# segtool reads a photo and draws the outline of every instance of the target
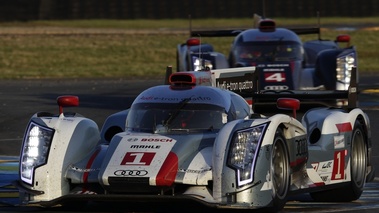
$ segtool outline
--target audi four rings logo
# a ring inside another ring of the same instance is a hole
[[[119,176],[144,176],[148,174],[149,173],[145,170],[118,170],[114,172],[114,175]]]

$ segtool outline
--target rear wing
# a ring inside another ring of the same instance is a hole
[[[204,30],[192,31],[192,27],[191,20],[190,21],[190,37],[234,37],[238,35],[240,33],[248,29],[249,29],[249,28],[243,29],[236,29],[214,30]],[[276,28],[276,24],[274,20],[269,19],[265,19],[262,17],[256,14],[254,14],[253,24],[253,28],[250,28],[251,29],[262,29],[264,30],[270,28],[270,29],[274,29]],[[320,39],[320,24],[318,24],[318,27],[304,28],[285,28],[292,31],[299,35],[312,34],[318,34],[318,35]]]
[[[216,87],[232,91],[247,99],[251,98],[253,106],[258,103],[263,105],[267,105],[273,102],[276,103],[276,100],[283,97],[299,99],[301,101],[308,102],[312,100],[317,100],[318,102],[331,101],[335,101],[339,99],[343,99],[348,101],[347,108],[353,108],[357,107],[357,92],[358,94],[357,70],[354,66],[352,70],[350,84],[348,90],[259,90],[259,76],[255,66],[247,67],[231,68],[206,71],[192,71],[172,73],[172,68],[170,65],[166,70],[165,84],[193,86],[199,85]]]
[[[259,77],[255,67],[245,67],[241,68],[236,68],[212,70],[212,85],[221,88],[230,90],[246,98],[252,98],[253,105],[257,103],[267,104],[272,101],[276,103],[276,99],[285,97],[290,98],[295,98],[305,102],[313,100],[316,100],[320,102],[327,101],[334,101],[338,99],[344,99],[348,101],[347,108],[357,108],[358,94],[357,70],[354,66],[352,70],[350,84],[348,90],[282,90],[278,91],[270,90],[259,90]]]
[[[248,29],[226,29],[224,30],[207,30],[191,31],[190,33],[190,37],[234,37],[238,35],[240,33]],[[294,32],[299,35],[312,34],[320,34],[320,28],[316,27],[312,27],[314,28],[286,28]]]

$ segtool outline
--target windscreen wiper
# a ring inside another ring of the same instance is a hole
[[[170,113],[168,118],[165,120],[164,125],[164,126],[168,126],[172,121],[175,117],[176,118],[179,113],[187,104],[190,100],[191,100],[192,96],[191,97],[183,99],[180,103],[179,101],[179,107],[175,109],[172,113]]]

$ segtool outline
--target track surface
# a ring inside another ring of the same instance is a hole
[[[57,96],[70,94],[80,96],[80,107],[72,108],[66,110],[77,112],[96,121],[100,127],[108,115],[129,107],[136,96],[143,90],[151,86],[162,84],[164,79],[135,80],[117,79],[72,79],[70,80],[20,80],[16,81],[0,80],[0,153],[1,157],[0,170],[0,185],[7,183],[16,177],[15,163],[8,163],[8,161],[17,160],[25,127],[31,115],[39,111],[58,112],[56,101]],[[379,208],[379,178],[374,182],[368,183],[364,193],[359,201],[347,203],[319,203],[311,202],[308,196],[301,196],[293,197],[282,212],[377,212]],[[375,139],[379,137],[379,131],[376,131],[379,123],[379,96],[376,92],[379,87],[375,82],[379,82],[379,77],[373,76],[361,76],[361,88],[367,91],[359,96],[361,106],[370,116],[373,133],[373,160],[379,172],[379,145]],[[42,209],[35,207],[17,207],[6,205],[10,203],[15,203],[17,194],[8,189],[0,192],[0,212],[67,212],[67,209]],[[107,206],[90,206],[86,208],[70,210],[70,212],[129,212],[128,208],[111,208]],[[17,157],[3,157],[8,155]],[[4,198],[7,196],[12,198]]]

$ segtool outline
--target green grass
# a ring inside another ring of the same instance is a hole
[[[40,21],[0,23],[0,77],[4,79],[37,78],[78,78],[82,77],[97,78],[107,77],[126,78],[134,77],[139,78],[163,77],[166,65],[171,65],[176,68],[176,46],[188,39],[188,30],[189,24],[188,20],[75,20],[73,21]],[[339,34],[349,33],[352,38],[351,43],[357,47],[359,62],[359,71],[363,73],[379,71],[379,63],[377,58],[379,51],[376,47],[379,43],[379,31],[358,30],[354,31],[342,31],[328,30],[322,32],[322,39],[333,39]],[[192,28],[246,28],[252,26],[252,19],[208,19],[204,20],[192,20]],[[337,17],[335,18],[321,18],[321,25],[339,24],[338,26],[368,24],[379,26],[379,17],[350,19]],[[54,28],[65,29],[69,32],[73,29],[95,29],[99,31],[115,30],[128,31],[128,33],[108,34],[79,34],[53,35],[45,31]],[[317,19],[283,19],[277,19],[278,26],[317,26]],[[227,54],[232,38],[203,38],[201,42],[208,42],[214,45],[217,51]],[[16,34],[1,34],[1,32],[17,29]],[[29,34],[39,29],[43,33]],[[129,31],[137,32],[135,35]],[[315,34],[312,38],[316,38]]]

